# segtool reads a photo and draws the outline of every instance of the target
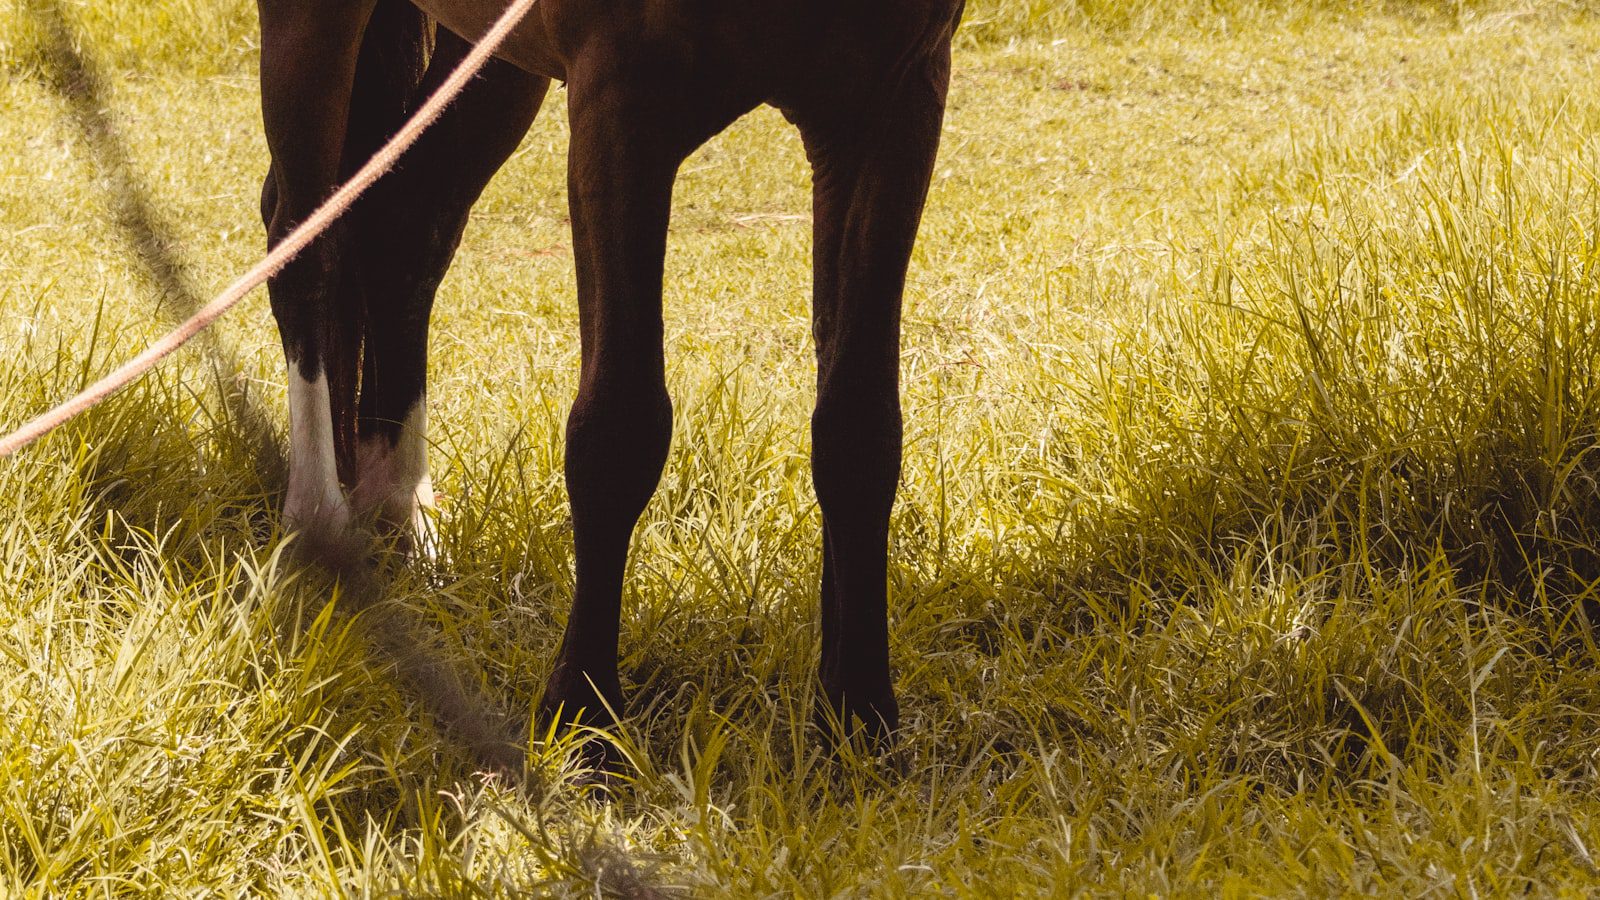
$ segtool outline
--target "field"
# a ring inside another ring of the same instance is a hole
[[[970,895],[1593,894],[1600,882],[1600,16],[1574,3],[973,2],[960,42],[946,142],[907,297],[903,373],[908,450],[892,543],[892,651],[906,728],[894,763],[823,757],[808,727],[817,643],[818,518],[807,463],[810,398],[808,173],[795,136],[771,110],[746,119],[690,160],[677,193],[666,310],[676,438],[664,483],[635,538],[622,641],[632,775],[605,799],[571,776],[568,745],[535,732],[524,785],[481,773],[466,703],[488,720],[526,718],[548,672],[571,584],[560,440],[579,352],[564,194],[565,102],[559,92],[480,206],[436,310],[430,387],[444,559],[389,568],[382,597],[357,599],[281,552],[285,375],[264,292],[146,380],[0,468],[0,895]],[[263,243],[255,205],[265,161],[253,67],[253,3],[0,0],[0,427],[10,428],[124,359],[256,259]]]

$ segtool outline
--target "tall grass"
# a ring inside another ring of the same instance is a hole
[[[1419,18],[1458,22],[1502,10],[1525,16],[1527,5],[1491,0],[1321,0],[1309,3],[1280,0],[1067,0],[968,0],[964,40],[979,44],[1050,39],[1081,32],[1125,39],[1152,32],[1213,35],[1260,26],[1302,26],[1313,22],[1399,14]],[[36,72],[51,38],[42,24],[41,12],[64,9],[80,42],[89,46],[113,68],[177,68],[200,74],[236,71],[253,63],[258,41],[254,3],[249,0],[148,0],[133,4],[110,4],[89,0],[0,0],[0,72]],[[1582,3],[1557,5],[1566,9],[1587,8]]]
[[[1384,14],[1439,21],[1457,20],[1507,7],[1491,0],[1313,0],[1309,2],[1284,2],[1277,0],[1094,0],[969,0],[964,28],[969,38],[978,43],[1049,39],[1079,31],[1125,40],[1156,32],[1210,36],[1261,27],[1299,27],[1332,20],[1358,20]]]
[[[548,670],[571,586],[560,435],[577,360],[559,96],[482,203],[439,304],[431,377],[444,564],[384,566],[381,596],[354,593],[282,561],[282,364],[264,301],[252,301],[203,344],[0,471],[0,892],[11,894],[582,895],[1265,894],[1587,894],[1600,879],[1600,650],[1593,637],[1599,545],[1600,103],[1591,86],[1600,26],[1560,5],[1511,16],[1373,7],[1194,32],[1128,26],[1115,40],[1040,13],[974,4],[972,16],[1018,16],[961,50],[949,129],[904,317],[907,460],[893,534],[893,655],[908,727],[895,765],[822,759],[809,725],[820,557],[805,451],[811,389],[805,165],[795,137],[775,114],[754,116],[689,161],[677,196],[666,314],[677,435],[663,487],[636,536],[624,625],[624,675],[636,713],[620,734],[636,773],[603,803],[569,776],[567,746],[536,733],[525,787],[486,774],[450,703],[524,716]],[[176,68],[105,80],[99,120],[45,77],[0,82],[0,324],[0,421],[16,422],[129,354],[183,305],[181,284],[219,284],[260,250],[252,203],[264,165],[252,78],[244,64],[200,80]]]

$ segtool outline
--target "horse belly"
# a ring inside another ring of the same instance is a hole
[[[565,65],[552,48],[545,27],[539,4],[535,4],[523,22],[510,34],[495,55],[530,73],[565,80]],[[450,31],[471,42],[477,42],[493,25],[506,9],[507,0],[410,0],[414,5]]]

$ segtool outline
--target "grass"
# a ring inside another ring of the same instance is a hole
[[[460,736],[435,726],[439,686],[525,713],[547,674],[571,583],[559,434],[576,378],[577,334],[563,185],[564,112],[559,94],[481,205],[438,307],[431,388],[446,565],[395,569],[386,596],[360,604],[283,562],[275,512],[282,488],[283,374],[265,297],[254,297],[202,344],[0,471],[0,893],[25,896],[173,895],[854,894],[1590,894],[1600,882],[1600,654],[1591,623],[1600,607],[1600,142],[1600,20],[1575,6],[1180,4],[1166,21],[1131,0],[1080,5],[974,4],[959,59],[945,151],[907,299],[904,380],[908,451],[893,539],[893,656],[907,724],[900,775],[863,761],[823,762],[807,729],[816,645],[817,516],[805,464],[811,380],[806,169],[795,137],[774,113],[752,116],[690,160],[677,196],[666,309],[677,434],[665,481],[634,543],[623,640],[637,776],[607,804],[560,776],[565,748],[536,734],[530,789],[481,776]],[[77,43],[106,69],[97,83],[58,77],[39,0],[0,8],[0,422],[18,422],[124,358],[261,250],[254,200],[264,161],[244,4],[217,4],[179,31],[183,2],[65,6]]]

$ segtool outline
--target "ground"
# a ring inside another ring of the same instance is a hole
[[[469,735],[439,725],[453,698],[514,719],[532,709],[558,639],[571,583],[560,433],[577,374],[577,333],[564,194],[565,104],[558,94],[479,208],[436,313],[430,387],[444,559],[392,567],[383,597],[357,600],[280,552],[284,375],[263,294],[136,387],[0,467],[0,894],[647,894],[820,895],[1592,893],[1600,883],[1600,652],[1591,622],[1600,611],[1600,17],[1576,4],[973,3],[958,55],[945,147],[907,297],[903,372],[908,452],[894,532],[892,651],[906,728],[896,760],[825,759],[808,727],[817,643],[818,520],[806,460],[814,367],[808,327],[808,176],[795,134],[771,111],[742,122],[689,161],[678,191],[667,282],[668,357],[677,431],[665,481],[634,542],[622,645],[635,716],[621,734],[634,773],[608,793],[571,778],[567,746],[535,733],[525,785],[483,773]],[[254,260],[263,243],[255,206],[263,168],[250,3],[7,1],[0,21],[0,424],[18,423],[118,363]]]

